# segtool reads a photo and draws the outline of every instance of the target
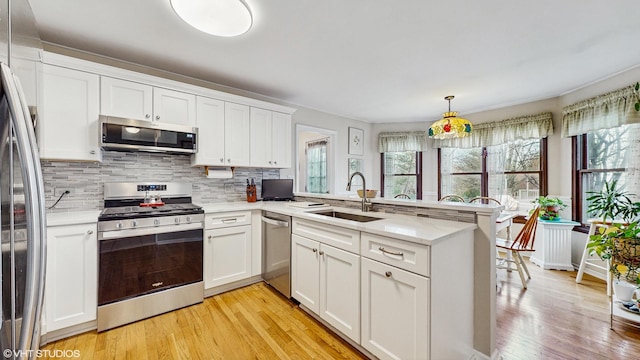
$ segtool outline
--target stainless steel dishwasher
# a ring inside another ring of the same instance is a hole
[[[264,280],[275,289],[288,298],[291,296],[290,270],[291,258],[291,217],[268,211],[262,211],[262,247],[263,251],[262,264],[262,271]]]

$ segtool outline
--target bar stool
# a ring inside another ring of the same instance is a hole
[[[589,219],[590,227],[587,240],[583,253],[575,283],[579,283],[582,281],[583,275],[587,265],[600,269],[605,270],[606,274],[607,290],[607,295],[611,295],[612,283],[612,276],[609,270],[610,268],[610,261],[606,260],[604,266],[593,262],[601,262],[600,258],[593,258],[589,255],[589,251],[587,245],[592,234],[593,236],[599,227],[609,227],[614,222],[611,220],[603,221],[599,219]]]

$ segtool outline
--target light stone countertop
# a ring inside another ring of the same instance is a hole
[[[249,210],[267,210],[302,219],[317,221],[328,225],[337,226],[380,235],[411,242],[427,245],[432,245],[436,242],[444,240],[460,232],[471,231],[477,228],[477,224],[443,220],[406,215],[377,212],[370,212],[364,213],[359,210],[339,207],[319,206],[299,207],[305,204],[310,204],[305,202],[267,202],[245,203],[239,202],[237,203],[223,203],[203,207],[206,213],[212,213]],[[314,212],[330,210],[379,218],[382,220],[362,222],[336,218],[315,214]]]
[[[259,202],[254,203],[240,202],[234,202],[210,204],[203,206],[205,213],[214,213],[238,211],[266,210],[303,219],[312,220],[329,225],[342,227],[426,245],[432,245],[436,242],[446,239],[460,232],[471,231],[477,228],[477,224],[459,222],[407,215],[378,212],[370,212],[364,213],[356,209],[325,206],[304,206],[314,203],[304,202]],[[47,226],[58,226],[80,224],[96,222],[100,211],[95,209],[87,211],[47,213]],[[314,212],[331,210],[380,218],[381,220],[366,222],[360,222],[314,214]],[[469,210],[467,205],[463,210]]]

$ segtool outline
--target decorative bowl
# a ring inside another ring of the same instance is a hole
[[[375,190],[367,189],[366,193],[366,197],[369,198],[374,198],[377,196],[378,190]],[[363,198],[363,191],[364,190],[360,189],[358,191],[357,189],[358,196],[361,198]]]

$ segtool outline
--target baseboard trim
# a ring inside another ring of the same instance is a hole
[[[53,331],[49,331],[41,336],[40,345],[42,346],[55,341],[97,329],[97,320],[91,321],[64,328]]]
[[[258,275],[249,278],[222,285],[204,290],[204,298],[209,297],[240,288],[259,282],[263,281],[262,276]]]

